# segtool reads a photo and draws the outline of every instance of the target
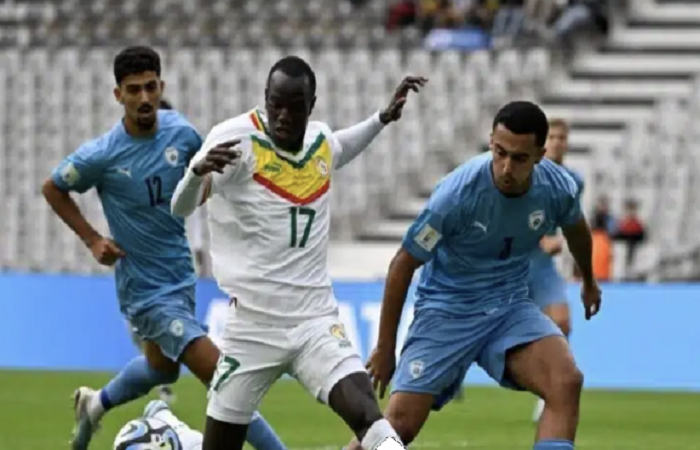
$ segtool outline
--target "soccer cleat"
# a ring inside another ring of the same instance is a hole
[[[162,400],[151,400],[146,406],[144,410],[143,417],[146,418],[154,418],[157,413],[164,410],[170,410],[168,403]]]
[[[93,423],[88,410],[88,406],[92,398],[96,395],[96,391],[86,387],[81,387],[75,391],[73,398],[74,402],[75,426],[73,432],[73,437],[71,443],[72,450],[87,450],[93,435],[99,428],[99,423]]]

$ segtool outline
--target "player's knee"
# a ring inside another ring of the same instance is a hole
[[[550,387],[551,397],[568,402],[574,399],[579,399],[584,381],[584,377],[581,371],[573,364],[564,367],[552,374]]]
[[[545,308],[544,312],[549,316],[562,332],[565,336],[569,336],[571,332],[571,325],[569,308],[567,304],[561,303],[563,304],[555,304]]]
[[[567,318],[559,319],[560,320],[555,320],[555,323],[566,337],[568,337],[571,333],[571,325],[570,321],[567,316]]]

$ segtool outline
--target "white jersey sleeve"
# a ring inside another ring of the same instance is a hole
[[[218,124],[214,127],[207,136],[201,150],[195,156],[191,162],[190,167],[205,158],[209,151],[219,145],[236,140],[244,140],[251,130],[247,116],[240,116]],[[236,183],[240,173],[245,172],[246,156],[245,145],[240,144],[236,147],[242,152],[241,158],[236,164],[227,166],[222,174],[216,173],[213,174],[214,186],[224,184],[230,182]]]

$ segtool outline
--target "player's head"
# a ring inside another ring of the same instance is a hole
[[[546,144],[545,142],[546,156],[547,158],[561,165],[568,150],[568,141],[569,127],[567,122],[562,119],[556,118],[549,121],[549,129]]]
[[[174,110],[174,108],[172,104],[167,100],[162,98],[160,102],[159,109],[164,110]]]
[[[490,143],[490,149],[493,155],[493,173],[496,186],[503,193],[509,195],[521,195],[528,190],[530,183],[530,177],[535,165],[540,162],[545,153],[544,146],[548,133],[548,123],[545,114],[536,104],[525,101],[516,101],[507,104],[499,110],[494,119]]]
[[[269,73],[265,93],[265,105],[268,121],[269,131],[276,144],[282,148],[297,151],[303,139],[308,121],[315,103],[316,79],[313,70],[303,59],[295,56],[286,56],[273,65]]]
[[[123,49],[114,59],[114,73],[116,84],[114,91],[115,98],[125,107],[125,119],[143,131],[152,130],[156,123],[157,117],[157,110],[161,100],[164,84],[160,77],[161,73],[161,64],[160,57],[156,51],[149,47],[141,46],[136,46]]]

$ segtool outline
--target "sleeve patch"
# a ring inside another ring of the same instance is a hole
[[[428,224],[425,224],[417,234],[414,238],[415,243],[420,247],[428,252],[432,252],[432,251],[441,239],[442,235],[436,230]]]
[[[80,181],[80,175],[74,164],[70,162],[64,166],[60,171],[60,176],[63,182],[65,182],[69,186],[73,186]]]

